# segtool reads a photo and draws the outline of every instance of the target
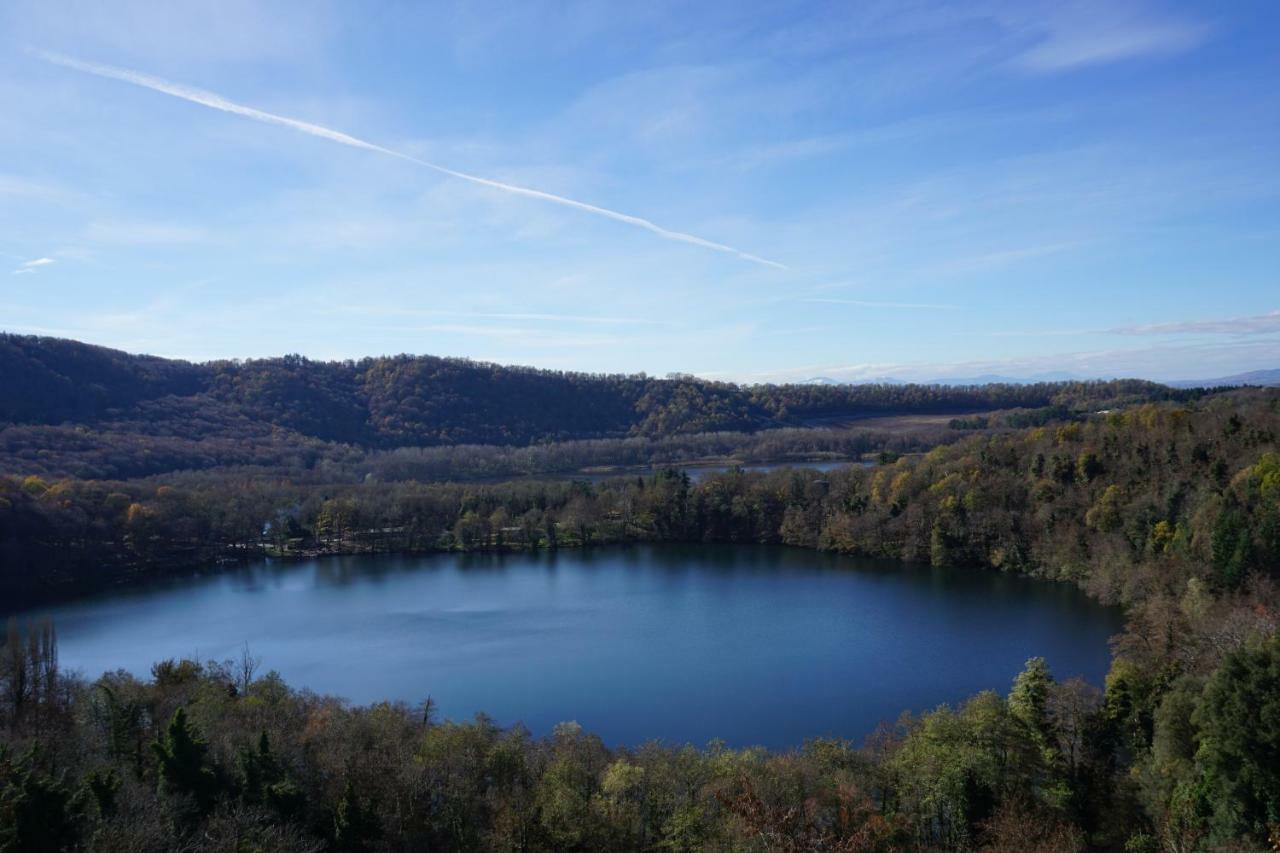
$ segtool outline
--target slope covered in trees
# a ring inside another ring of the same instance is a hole
[[[1193,405],[1155,404],[1022,430],[980,435],[870,469],[854,466],[819,476],[802,470],[722,475],[696,485],[677,472],[599,482],[529,482],[475,485],[391,481],[263,478],[241,471],[118,482],[0,477],[0,542],[9,586],[30,586],[58,576],[110,580],[111,573],[189,559],[369,549],[413,551],[456,548],[533,547],[632,539],[776,542],[952,565],[983,565],[1083,583],[1106,600],[1127,601],[1153,576],[1181,584],[1193,576],[1228,589],[1280,557],[1280,516],[1272,482],[1280,393],[1244,391],[1213,396]]]
[[[90,478],[129,477],[232,465],[301,468],[350,457],[351,452],[413,447],[468,445],[524,446],[571,440],[636,437],[659,438],[729,430],[746,432],[888,413],[961,413],[1011,408],[1077,410],[1161,399],[1194,399],[1204,392],[1172,389],[1139,380],[962,387],[898,385],[826,386],[792,385],[739,386],[680,376],[660,380],[642,375],[603,375],[538,370],[427,356],[395,356],[343,362],[315,362],[299,357],[198,364],[134,355],[65,340],[0,334],[0,471]]]
[[[174,835],[233,850],[240,843],[278,849],[598,849],[1247,851],[1275,842],[1280,822],[1279,695],[1280,392],[1244,391],[1183,403],[1150,404],[1017,430],[971,436],[921,455],[832,471],[729,472],[695,484],[678,471],[598,482],[536,481],[479,485],[390,482],[305,483],[215,472],[159,481],[0,479],[0,554],[8,594],[60,582],[107,583],[221,557],[387,550],[556,548],[626,540],[760,541],[929,561],[961,571],[990,567],[1079,583],[1102,599],[1125,604],[1127,618],[1104,689],[1054,677],[1033,660],[1004,696],[990,693],[885,727],[862,745],[821,740],[789,754],[651,745],[612,749],[570,725],[541,740],[485,721],[436,724],[424,710],[382,705],[357,710],[217,662],[160,662],[149,682],[116,673],[89,685],[57,674],[51,639],[10,637],[0,655],[1,741],[0,810],[16,833],[35,826],[70,843],[162,850]]]

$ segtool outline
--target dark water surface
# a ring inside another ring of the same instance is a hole
[[[800,461],[729,464],[713,463],[679,462],[661,465],[628,467],[612,467],[546,474],[527,474],[517,479],[538,480],[561,480],[599,482],[622,477],[651,477],[671,468],[688,474],[692,482],[699,483],[711,477],[737,469],[751,473],[768,473],[776,470],[791,469],[824,473],[850,466],[873,467],[878,463],[873,461],[857,460]],[[511,477],[494,477],[484,479],[489,482],[509,482]]]
[[[292,684],[364,702],[435,697],[445,718],[461,719],[483,710],[503,725],[521,722],[540,735],[562,720],[575,720],[610,743],[637,743],[652,738],[701,744],[718,737],[733,745],[792,746],[818,734],[860,738],[904,709],[922,710],[990,688],[1004,692],[1029,656],[1044,655],[1059,678],[1080,674],[1099,685],[1108,665],[1107,637],[1119,630],[1119,613],[1093,603],[1072,587],[978,571],[942,571],[784,548],[668,545],[619,547],[553,554],[327,558],[299,563],[272,563],[101,596],[24,614],[55,618],[63,666],[93,677],[120,666],[144,676],[157,659],[195,655],[212,660],[236,657],[243,643]]]

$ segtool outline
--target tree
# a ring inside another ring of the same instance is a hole
[[[926,848],[961,849],[968,846],[1007,795],[1025,789],[1037,774],[1038,751],[1025,726],[1012,715],[1008,701],[989,691],[973,697],[957,712],[945,706],[909,722],[910,729],[903,743],[888,761],[898,813],[913,824],[918,842]]]
[[[334,818],[333,849],[342,853],[362,853],[370,848],[381,834],[376,815],[365,807],[357,795],[349,778],[336,808]]]
[[[1251,558],[1251,537],[1246,516],[1238,508],[1228,508],[1221,513],[1213,529],[1211,544],[1213,564],[1220,582],[1228,588],[1235,588],[1241,583],[1247,571]]]
[[[280,815],[286,818],[298,812],[302,805],[302,794],[298,787],[285,778],[284,772],[271,749],[269,738],[265,730],[260,733],[256,749],[242,747],[238,756],[238,762],[240,796],[246,803],[254,805],[267,805]]]
[[[1013,715],[1031,729],[1037,739],[1044,745],[1049,744],[1052,731],[1052,725],[1048,712],[1048,703],[1054,680],[1044,657],[1033,657],[1027,661],[1023,669],[1015,679],[1009,698],[1009,706]]]
[[[1266,840],[1270,827],[1280,823],[1280,633],[1274,633],[1263,643],[1231,653],[1207,684],[1193,719],[1199,730],[1200,745],[1195,758],[1203,773],[1203,790],[1211,816],[1211,840],[1223,841],[1245,835],[1259,842]]]
[[[189,798],[199,814],[205,814],[211,809],[217,794],[218,780],[214,770],[206,763],[207,743],[189,721],[185,709],[180,707],[174,713],[163,738],[157,740],[152,746],[159,763],[159,789],[161,794],[181,798]]]
[[[1079,482],[1086,483],[1091,482],[1103,472],[1104,468],[1097,454],[1093,452],[1086,452],[1079,455],[1076,462],[1076,476]]]
[[[1056,747],[1065,761],[1067,772],[1075,776],[1085,762],[1097,725],[1102,699],[1101,691],[1080,678],[1076,677],[1051,685],[1046,705],[1049,725],[1056,735]]]
[[[0,745],[0,853],[44,853],[72,848],[79,836],[78,823],[81,816],[80,803],[62,781],[38,772],[34,766],[35,750],[29,751],[15,761],[10,760],[4,747]]]

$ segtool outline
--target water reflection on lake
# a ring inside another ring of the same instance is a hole
[[[445,716],[458,719],[483,710],[505,725],[521,721],[538,734],[572,718],[611,743],[637,743],[650,738],[701,743],[719,737],[734,745],[790,746],[816,735],[836,735],[860,739],[880,721],[962,698],[982,689],[1005,691],[1027,657],[1043,654],[1060,678],[1080,674],[1100,684],[1108,663],[1107,638],[1120,629],[1118,612],[1093,603],[1072,587],[981,571],[941,571],[773,546],[669,546],[605,547],[583,552],[325,558],[301,563],[264,563],[245,570],[177,580],[35,611],[26,616],[53,615],[60,633],[62,663],[93,676],[120,666],[145,675],[155,660],[180,656],[232,658],[244,642],[293,684],[362,701],[435,698]]]

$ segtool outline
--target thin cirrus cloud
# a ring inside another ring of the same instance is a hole
[[[1229,335],[1247,335],[1268,334],[1280,332],[1280,309],[1261,315],[1215,320],[1199,320],[1140,325],[1114,328],[1107,331],[1115,334],[1128,335],[1224,334]]]
[[[50,63],[100,77],[117,80],[165,94],[207,107],[262,122],[285,127],[340,144],[397,158],[451,177],[501,191],[567,207],[646,230],[666,239],[732,255],[748,262],[784,270],[785,265],[739,249],[694,235],[665,228],[647,219],[543,191],[465,173],[388,148],[330,128],[261,110],[231,101],[215,93],[175,83],[137,71],[85,61],[46,51],[31,50],[34,55]]]
[[[14,275],[27,274],[33,274],[40,268],[55,263],[54,259],[46,257],[42,257],[24,262],[11,272]]]
[[[580,324],[614,326],[663,326],[671,324],[667,321],[637,317],[625,317],[594,315],[524,312],[495,312],[473,311],[423,310],[406,309],[400,306],[389,307],[357,305],[344,305],[339,310],[344,315],[365,315],[402,317],[407,316],[424,317],[497,319],[518,322]]]
[[[807,303],[842,305],[861,307],[910,310],[958,310],[959,306],[948,304],[870,301],[832,298],[820,298],[814,297],[798,300]]]
[[[1197,47],[1208,35],[1208,27],[1181,20],[1126,17],[1122,12],[1100,8],[1085,10],[1077,7],[1061,13],[1059,19],[1050,21],[1037,44],[1019,55],[1015,61],[1020,68],[1037,73],[1050,73],[1068,71],[1084,67],[1151,56],[1176,54]]]

